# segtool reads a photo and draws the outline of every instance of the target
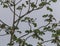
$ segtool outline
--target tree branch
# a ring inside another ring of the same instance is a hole
[[[21,10],[18,18],[22,15],[21,14],[22,10]],[[17,27],[19,23],[19,20],[18,20],[16,26]]]
[[[14,13],[14,12],[8,3],[8,6],[12,13]],[[18,14],[15,13],[16,16],[19,17]]]
[[[0,21],[0,22],[4,24],[9,27],[11,27],[5,23],[1,20]]]
[[[47,42],[54,40],[52,39],[50,40],[49,40],[41,42],[41,44],[43,44]]]
[[[28,0],[29,4],[28,11],[29,13],[30,7],[30,0]]]
[[[14,5],[20,4],[19,3],[23,0],[21,0],[19,1]]]
[[[29,34],[25,34],[22,36],[18,38],[21,38],[28,35]]]
[[[50,23],[47,24],[47,25],[39,27],[38,29],[40,29],[49,25]]]
[[[32,29],[32,28],[30,24],[30,22],[28,22],[28,24],[30,28],[31,31]]]
[[[39,7],[35,9],[33,9],[27,12],[16,20],[15,22],[17,22],[17,21],[22,19],[22,18],[30,13],[35,10],[38,10],[44,7]]]
[[[4,36],[8,34],[2,34],[4,35],[0,35],[0,36]]]
[[[36,0],[36,5],[38,2],[38,0]]]
[[[14,7],[13,19],[12,29],[10,34],[11,34],[10,42],[11,46],[13,46],[12,43],[14,42],[13,39],[14,34],[15,30],[14,26],[15,27],[14,23],[15,25],[15,8],[16,4],[15,6],[15,0],[13,1]]]

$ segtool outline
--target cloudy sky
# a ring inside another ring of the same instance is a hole
[[[0,19],[2,20],[9,25],[13,24],[11,22],[12,22],[12,17],[14,17],[12,16],[12,12],[9,9],[6,9],[6,8],[2,8],[2,6],[0,6]],[[44,22],[42,21],[44,19],[40,16],[47,13],[51,13],[51,12],[50,12],[46,10],[46,7],[43,8],[40,10],[31,13],[31,14],[29,14],[30,15],[30,17],[39,18],[36,20],[38,23],[39,26],[38,27],[42,25],[44,25]],[[53,8],[53,13],[52,13],[57,20],[57,21],[60,21],[60,0],[58,0],[56,3],[53,3],[51,2],[52,3],[50,7],[52,7]],[[5,36],[2,37],[0,36],[0,46],[6,46],[7,43],[9,42],[9,35]],[[49,32],[46,32],[46,36],[44,36],[44,38],[46,40],[48,39],[49,40],[51,37]],[[32,40],[32,38],[29,39],[27,42],[33,43],[34,46],[36,46],[36,42],[37,40]],[[45,43],[46,46],[56,46],[56,45],[52,44],[50,42],[49,43]],[[21,24],[21,29],[23,30],[22,28],[26,29],[27,27],[23,27],[26,26],[26,25],[23,24],[23,25]],[[5,33],[4,31],[0,32],[0,34],[4,34]],[[39,20],[41,20],[39,21]],[[23,25],[25,25],[23,26]],[[35,41],[33,42],[33,41]],[[16,46],[16,45],[15,46]]]

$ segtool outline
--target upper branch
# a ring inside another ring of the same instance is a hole
[[[19,1],[14,5],[20,4],[19,3],[23,0],[21,0]]]
[[[9,10],[10,9],[14,14],[14,12],[8,3]],[[15,13],[16,16],[19,17],[18,14]]]
[[[16,20],[15,22],[16,22],[28,14],[35,10],[38,10],[42,8],[43,7],[39,7],[35,9],[33,9],[27,12]]]

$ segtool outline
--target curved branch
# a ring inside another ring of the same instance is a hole
[[[47,24],[47,25],[39,27],[38,29],[40,29],[49,25],[50,23]]]
[[[8,3],[8,6],[12,13],[13,12],[14,14],[14,12]],[[16,16],[19,17],[18,14],[15,13]]]
[[[4,24],[9,27],[11,27],[5,23],[1,20],[0,21],[0,22]]]
[[[4,36],[8,34],[2,34],[4,35],[0,35],[0,36]]]
[[[30,9],[30,0],[28,0],[29,2],[28,12]]]
[[[15,22],[16,22],[25,16],[32,12],[36,10],[38,10],[44,7],[39,7],[35,9],[33,9],[27,12],[16,20]]]

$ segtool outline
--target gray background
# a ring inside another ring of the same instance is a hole
[[[9,25],[12,25],[12,21],[13,15],[12,17],[13,13],[8,9],[4,8],[1,7],[3,6],[0,6],[0,19],[2,20]],[[43,25],[47,23],[44,23],[42,16],[43,15],[47,13],[51,13],[52,12],[50,12],[46,10],[46,7],[45,7],[40,10],[38,10],[29,14],[30,17],[39,18],[35,21],[38,23],[38,27],[41,27],[39,26]],[[57,19],[57,23],[60,19],[60,0],[59,0],[55,3],[52,3],[51,1],[51,6],[49,6],[53,8],[53,12],[52,13],[56,19]],[[8,35],[6,36],[0,36],[0,46],[6,46],[6,45],[9,41],[10,36]],[[37,40],[35,39],[29,38],[27,42],[31,43],[35,46],[36,46]],[[51,33],[47,32],[46,31],[46,36],[43,36],[44,39],[47,40],[51,39]],[[27,29],[28,25],[23,23],[22,22],[20,26],[22,27],[20,27],[22,31],[23,30],[28,29],[28,27]],[[47,46],[57,46],[53,44],[52,44],[49,42],[44,44]],[[1,34],[5,34],[4,30],[3,29],[0,33]],[[17,44],[15,44],[15,46],[19,45]],[[16,33],[18,36],[20,35]],[[25,11],[25,10],[24,9],[24,11]],[[23,13],[24,13],[24,12],[23,11]],[[22,24],[23,24],[23,25],[22,26]],[[22,28],[23,28],[23,29],[22,30]],[[23,33],[24,33],[24,32],[23,31]]]

